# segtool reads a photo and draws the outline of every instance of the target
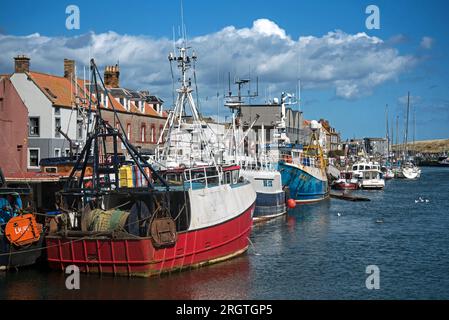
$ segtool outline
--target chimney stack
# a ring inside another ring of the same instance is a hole
[[[15,57],[14,56],[15,64],[15,73],[22,73],[29,72],[30,62],[30,58],[29,58],[24,55],[19,55]]]
[[[72,79],[73,76],[75,76],[75,61],[73,60],[68,59],[64,59],[64,77],[68,79]]]
[[[118,64],[114,65],[116,66],[106,66],[104,74],[104,81],[106,86],[114,88],[119,88],[119,77],[120,73]]]

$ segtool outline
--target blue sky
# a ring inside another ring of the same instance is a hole
[[[202,110],[211,115],[216,109],[216,102],[211,98],[217,90],[222,91],[224,73],[231,71],[245,77],[250,66],[261,79],[261,95],[266,94],[268,86],[273,96],[282,90],[293,91],[296,84],[290,69],[298,70],[298,63],[293,52],[301,52],[301,71],[295,71],[302,79],[302,108],[307,119],[326,118],[342,133],[343,138],[385,135],[385,104],[389,105],[390,119],[400,115],[400,126],[403,126],[404,107],[403,98],[410,90],[417,117],[416,139],[449,138],[449,24],[447,20],[449,1],[357,1],[353,0],[303,1],[192,1],[184,0],[184,16],[188,36],[199,48],[198,72]],[[109,64],[120,59],[123,86],[145,88],[162,96],[169,103],[171,99],[169,66],[166,57],[167,52],[153,53],[161,48],[165,49],[172,36],[172,27],[180,25],[180,1],[21,1],[19,10],[16,1],[2,0],[0,15],[0,50],[10,55],[0,58],[0,73],[12,72],[12,55],[19,53],[29,54],[32,60],[32,69],[43,72],[60,73],[63,57],[84,59],[87,42],[99,64]],[[368,30],[365,26],[365,8],[372,3],[380,8],[380,30]],[[78,5],[81,15],[81,30],[67,30],[65,9],[70,4]],[[274,31],[262,39],[251,42],[250,52],[244,52],[246,32],[258,36],[267,29]],[[224,48],[206,42],[219,41],[229,33],[235,38]],[[262,66],[271,51],[278,58],[271,61],[272,66]],[[257,54],[244,60],[248,67],[236,60],[259,50]],[[121,49],[124,43],[137,52],[143,51],[141,55]],[[331,61],[334,48],[339,54],[336,61]],[[340,39],[343,43],[333,48],[334,39]],[[220,63],[210,60],[216,51]],[[313,44],[309,45],[305,37],[313,37]],[[354,36],[364,32],[367,38]],[[50,63],[62,59],[56,67]],[[275,52],[270,43],[281,49]],[[373,85],[368,81],[368,77],[374,77]],[[232,25],[234,30],[223,29]],[[292,55],[285,56],[291,49]],[[146,74],[139,71],[146,68]],[[341,30],[330,36],[325,35]],[[284,47],[283,42],[291,42]],[[343,57],[354,60],[348,62]]]

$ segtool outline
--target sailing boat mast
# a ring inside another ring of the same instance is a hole
[[[404,156],[408,156],[408,135],[409,119],[410,101],[410,92],[408,92],[407,105],[406,123],[405,131],[404,144],[405,142]]]
[[[395,157],[398,158],[399,150],[399,116],[396,116],[396,144],[395,142],[396,148],[396,153]]]
[[[388,103],[386,106],[386,131],[387,149],[387,160],[389,159],[390,153],[390,142],[389,131],[388,114]]]

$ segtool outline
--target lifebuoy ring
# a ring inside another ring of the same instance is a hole
[[[5,235],[10,243],[17,246],[21,246],[33,243],[39,241],[42,231],[42,225],[38,224],[33,214],[26,214],[11,218],[6,225],[5,230]]]

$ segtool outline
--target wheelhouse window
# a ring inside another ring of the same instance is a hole
[[[55,148],[54,151],[54,157],[55,157],[57,158],[61,156],[61,152],[60,148]]]
[[[33,137],[38,137],[40,134],[40,121],[39,117],[30,117],[29,120],[29,136]]]
[[[273,181],[271,180],[264,179],[263,182],[263,186],[266,187],[272,187],[272,185]]]

